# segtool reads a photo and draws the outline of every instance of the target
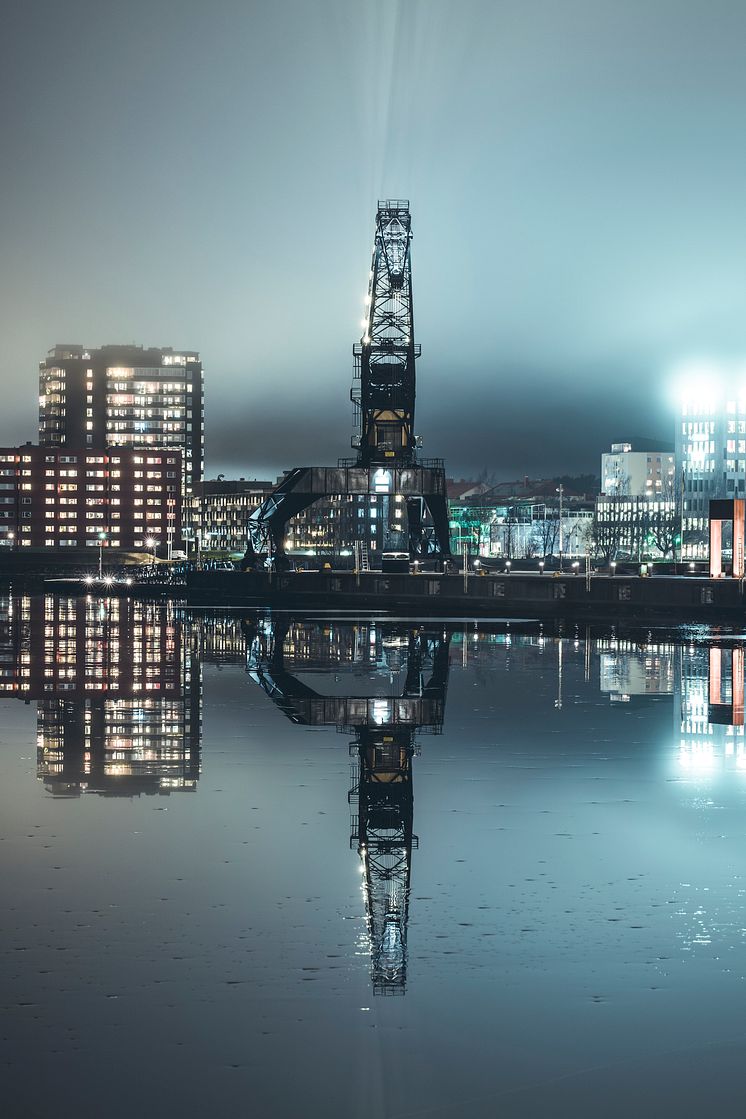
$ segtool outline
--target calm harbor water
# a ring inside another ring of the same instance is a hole
[[[215,613],[193,615],[128,600],[0,597],[0,882],[2,891],[0,1064],[5,1116],[17,1117],[286,1116],[368,1119],[444,1117],[739,1114],[746,1032],[746,745],[743,722],[744,635],[698,629],[647,633],[515,623]]]

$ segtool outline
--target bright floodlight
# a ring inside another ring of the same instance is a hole
[[[721,406],[723,395],[723,383],[726,371],[720,363],[713,361],[688,361],[678,368],[674,376],[676,403],[690,413],[712,414]]]

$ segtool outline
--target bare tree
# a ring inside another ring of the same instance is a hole
[[[590,533],[590,543],[595,555],[606,565],[616,558],[623,542],[627,542],[632,551],[637,543],[632,519],[624,517],[624,506],[627,502],[630,489],[630,476],[619,474],[614,478],[613,493],[601,496],[596,502]]]
[[[662,490],[656,503],[658,508],[652,511],[650,517],[649,530],[650,538],[665,560],[670,554],[675,559],[676,542],[681,532],[681,477],[677,471],[664,478]]]
[[[675,546],[678,529],[678,520],[675,509],[665,508],[661,502],[658,509],[651,512],[648,516],[647,533],[652,543],[661,554],[663,559],[674,555]]]
[[[501,526],[502,530],[502,534],[503,554],[508,558],[513,558],[517,534],[517,527],[515,519],[508,514]]]
[[[549,511],[554,514],[535,521],[534,534],[538,554],[545,556],[554,554],[557,548],[559,536],[559,519],[554,511]]]
[[[616,502],[610,501],[603,508],[607,514],[602,516],[600,504],[597,502],[591,524],[590,541],[595,555],[607,565],[615,558],[619,550],[624,534],[624,524],[619,515],[619,508]]]
[[[523,541],[521,550],[522,554],[521,558],[532,559],[537,555],[538,549],[538,544],[533,530],[527,534],[523,534]]]

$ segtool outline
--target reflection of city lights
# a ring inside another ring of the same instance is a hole
[[[715,756],[712,746],[703,744],[693,744],[689,750],[684,746],[680,755],[679,760],[681,767],[689,773],[703,775],[711,772],[714,766]]]

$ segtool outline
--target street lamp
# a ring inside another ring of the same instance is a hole
[[[540,574],[544,574],[545,561],[541,560],[538,565]]]
[[[564,488],[561,483],[556,489],[556,491],[559,495],[559,571],[562,572],[563,537],[563,494]]]
[[[98,535],[98,549],[99,553],[98,558],[98,577],[100,581],[102,578],[102,552],[104,543],[106,539],[106,531],[100,531]]]
[[[616,565],[617,567],[616,561],[612,561],[610,564],[611,574],[613,576],[615,576]]]
[[[510,573],[511,565],[511,561],[507,560],[505,564],[505,569],[508,574]]]
[[[156,554],[157,540],[152,537],[148,537],[145,542],[147,547],[152,549],[152,563],[155,564],[156,562]]]

